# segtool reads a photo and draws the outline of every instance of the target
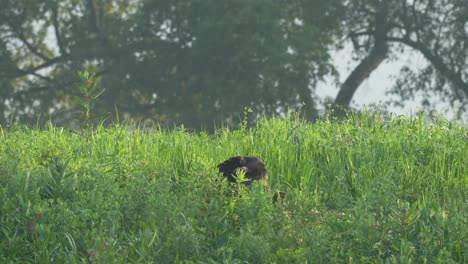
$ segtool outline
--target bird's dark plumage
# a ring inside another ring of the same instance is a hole
[[[253,180],[257,180],[261,182],[265,189],[269,192],[272,192],[268,184],[268,172],[263,161],[258,158],[254,157],[246,156],[239,156],[230,158],[217,166],[219,170],[223,175],[229,182],[233,183],[237,182],[235,177],[238,173],[239,169],[245,172],[245,177],[251,181],[243,182],[246,186],[251,186]],[[275,192],[272,200],[275,204],[280,197],[282,202],[285,198],[285,192]]]
[[[268,181],[268,172],[264,165],[263,161],[258,158],[254,157],[244,156],[246,157],[237,156],[229,159],[218,165],[219,172],[223,174],[229,182],[236,182],[235,176],[239,170],[245,171],[245,178],[249,179],[252,181],[246,183],[246,185],[250,185],[253,180]]]

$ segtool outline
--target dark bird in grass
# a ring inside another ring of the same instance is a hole
[[[223,174],[223,175],[229,182],[234,183],[238,182],[236,178],[240,171],[244,171],[246,181],[241,183],[249,187],[250,187],[253,181],[257,180],[261,182],[265,189],[269,192],[272,192],[268,184],[268,172],[262,160],[256,157],[246,156],[238,156],[236,157],[232,157],[218,165],[219,172]],[[278,197],[285,198],[285,192],[275,192],[273,199],[273,203],[277,201]]]
[[[251,186],[253,180],[258,180],[262,182],[262,183],[266,183],[268,179],[268,172],[264,165],[263,161],[258,158],[245,156],[245,157],[238,156],[230,158],[217,166],[219,170],[229,182],[233,183],[237,182],[236,177],[241,170],[245,173],[245,177],[247,181],[242,183],[248,186]]]
[[[286,193],[281,191],[277,191],[274,193],[273,200],[272,198],[273,203],[276,203],[278,200],[278,198],[281,198],[282,203],[283,202],[285,198],[286,194]]]

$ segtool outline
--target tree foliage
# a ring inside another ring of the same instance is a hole
[[[287,109],[301,107],[309,118],[317,116],[314,90],[317,83],[330,74],[337,74],[331,59],[331,48],[345,40],[353,44],[359,64],[347,77],[335,99],[335,105],[348,107],[356,91],[364,80],[385,61],[397,59],[403,54],[402,49],[409,48],[421,53],[429,62],[428,67],[418,72],[404,67],[391,93],[399,94],[402,100],[412,99],[413,93],[437,94],[454,105],[464,105],[468,97],[467,45],[468,25],[468,4],[466,0],[393,0],[389,1],[379,0],[294,0],[192,0],[134,0],[130,1],[84,0],[53,1],[1,0],[0,21],[0,97],[0,123],[5,124],[8,116],[15,112],[23,121],[36,121],[39,114],[53,114],[53,120],[69,120],[77,109],[73,108],[72,99],[77,80],[76,72],[87,70],[102,78],[102,86],[106,88],[98,112],[114,112],[117,107],[121,116],[141,120],[147,119],[168,124],[177,123],[192,127],[213,127],[213,122],[238,123],[239,113],[246,108],[252,108],[256,115],[269,115],[286,113]]]
[[[230,121],[245,107],[251,107],[259,114],[269,115],[286,111],[288,107],[296,107],[304,103],[307,112],[311,117],[315,115],[315,107],[312,95],[313,84],[332,71],[327,48],[335,36],[331,33],[338,26],[337,1],[234,1],[222,0],[175,1],[157,0],[113,1],[95,0],[79,1],[75,0],[57,1],[11,1],[7,0],[1,12],[0,44],[4,46],[2,57],[5,69],[2,80],[10,84],[7,99],[14,103],[8,109],[24,113],[33,108],[38,112],[57,111],[65,118],[69,116],[70,100],[76,73],[84,68],[102,75],[102,84],[107,90],[103,96],[105,111],[113,111],[116,104],[119,112],[137,119],[149,119],[165,122],[183,123],[191,127],[206,125],[212,126],[213,120]]]
[[[418,91],[426,94],[425,99],[432,93],[439,95],[441,99],[448,102],[453,106],[460,107],[459,112],[466,112],[466,105],[468,97],[468,0],[444,0],[442,1],[418,1],[422,3],[405,4],[402,8],[402,26],[400,35],[392,37],[390,41],[403,44],[421,53],[429,63],[427,67],[416,73],[407,67],[402,69],[401,75],[392,92],[397,93],[403,98],[408,94],[413,94]]]
[[[429,63],[426,69],[416,72],[408,67],[403,68],[394,88],[390,93],[399,94],[401,100],[413,99],[413,95],[418,91],[422,91],[426,94],[424,101],[431,94],[437,94],[454,105],[461,102],[466,104],[468,97],[468,35],[468,0],[444,0],[440,1],[424,0],[417,1],[403,0],[386,1],[382,0],[360,0],[346,2],[347,10],[344,29],[349,40],[353,43],[354,49],[360,62],[343,84],[335,101],[335,105],[348,106],[355,92],[364,79],[368,77],[384,60],[398,59],[403,53],[403,48],[409,48],[422,54]]]

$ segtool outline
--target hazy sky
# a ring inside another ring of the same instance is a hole
[[[386,61],[379,66],[361,85],[354,95],[352,102],[352,106],[359,108],[388,100],[389,96],[385,94],[393,85],[395,77],[399,74],[400,69],[404,66],[409,66],[413,69],[418,69],[424,67],[427,63],[423,56],[415,52],[407,51],[398,60],[390,62]],[[337,52],[335,56],[334,63],[340,74],[340,83],[344,81],[359,62],[352,60],[352,48],[349,46],[342,50]],[[322,98],[327,96],[335,98],[338,92],[338,88],[333,84],[321,84],[317,90],[317,94]],[[392,108],[391,111],[397,114],[408,114],[419,110],[420,102],[413,102],[407,101],[404,108]]]
[[[386,101],[391,97],[385,93],[391,89],[395,81],[395,77],[399,74],[400,70],[403,66],[408,66],[412,69],[420,69],[428,65],[426,59],[418,52],[406,49],[398,59],[390,62],[386,61],[382,64],[370,75],[368,79],[364,81],[355,94],[352,101],[352,106],[360,109],[363,107],[371,105],[377,105],[381,102]],[[352,60],[352,47],[350,46],[336,53],[334,63],[340,74],[340,82],[342,83],[347,77],[358,63]],[[405,105],[403,108],[393,107],[388,110],[399,115],[408,115],[417,113],[421,108],[421,104],[422,94],[413,101],[405,101]],[[317,90],[317,94],[322,98],[329,96],[335,98],[338,92],[338,88],[333,84],[321,84]],[[441,114],[450,119],[455,118],[454,109],[447,104],[441,103],[435,103],[437,114]],[[429,98],[430,103],[439,101],[437,97]],[[468,123],[468,117],[465,115],[463,122]]]

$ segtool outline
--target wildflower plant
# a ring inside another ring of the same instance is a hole
[[[79,109],[80,111],[78,119],[80,120],[81,128],[87,130],[92,128],[92,123],[97,120],[103,120],[108,117],[109,113],[103,113],[97,114],[93,112],[97,98],[104,93],[105,89],[97,86],[99,81],[95,74],[92,74],[87,71],[79,72],[78,74],[80,81],[78,88],[81,94],[82,95],[74,97],[75,104]]]

